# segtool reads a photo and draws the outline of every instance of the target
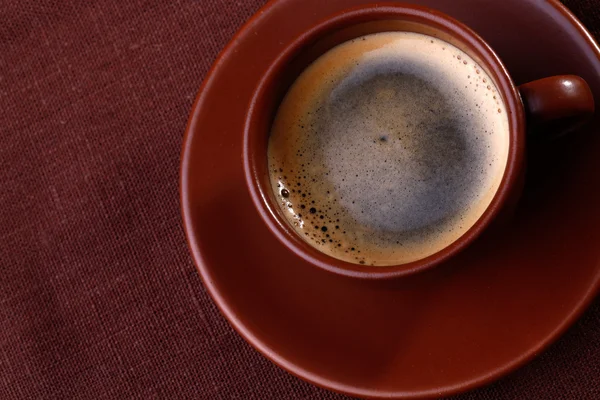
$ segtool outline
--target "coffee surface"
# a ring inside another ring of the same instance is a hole
[[[401,264],[425,258],[449,245],[466,232],[484,212],[497,190],[507,161],[509,133],[506,110],[491,79],[475,61],[459,49],[441,40],[421,34],[402,32],[387,32],[365,36],[342,44],[325,53],[303,72],[289,90],[280,106],[273,124],[269,141],[268,157],[271,185],[286,218],[302,238],[326,254],[353,263],[383,266]]]

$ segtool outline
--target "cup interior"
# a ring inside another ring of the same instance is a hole
[[[506,70],[491,48],[476,34],[467,27],[440,12],[416,6],[397,5],[381,7],[373,5],[354,8],[335,15],[313,27],[291,43],[284,50],[265,72],[255,91],[247,112],[244,135],[243,157],[247,183],[255,206],[270,229],[294,254],[319,267],[341,275],[371,279],[396,277],[424,270],[440,263],[464,248],[480,234],[501,209],[509,194],[509,190],[516,180],[522,157],[524,125],[523,109],[520,97]],[[440,39],[455,46],[473,58],[489,75],[501,96],[509,117],[509,144],[507,164],[499,187],[486,211],[468,231],[457,240],[437,253],[417,261],[393,266],[373,266],[352,264],[326,255],[301,239],[283,215],[271,188],[268,169],[267,152],[270,130],[279,105],[290,87],[305,68],[327,51],[344,42],[370,33],[401,31],[420,33]]]

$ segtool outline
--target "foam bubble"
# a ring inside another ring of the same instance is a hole
[[[464,52],[444,41],[420,34],[404,32],[387,32],[367,36],[339,45],[322,56],[306,69],[292,86],[281,104],[272,127],[268,152],[271,183],[286,218],[304,240],[333,257],[360,264],[381,265],[401,264],[426,257],[449,245],[473,225],[490,203],[500,183],[508,154],[508,121],[504,106],[496,101],[497,91],[491,78]],[[486,90],[479,90],[473,80],[486,82]],[[470,77],[474,67],[477,74]]]

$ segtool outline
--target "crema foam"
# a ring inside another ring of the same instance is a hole
[[[506,109],[491,78],[470,56],[447,42],[421,34],[405,32],[385,32],[365,36],[343,43],[327,52],[311,64],[292,85],[278,109],[269,137],[268,162],[272,189],[287,220],[304,240],[326,254],[352,263],[383,266],[402,264],[422,259],[437,252],[458,239],[479,219],[492,200],[500,184],[507,162],[509,143],[509,127]]]

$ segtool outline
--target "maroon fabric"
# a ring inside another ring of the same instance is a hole
[[[34,0],[0,0],[0,399],[339,399],[346,398],[317,388],[287,374],[257,353],[232,330],[208,297],[188,253],[180,219],[178,193],[178,169],[182,137],[194,97],[213,59],[243,22],[264,2],[260,0],[148,0],[120,1]],[[497,383],[461,396],[460,399],[600,399],[600,301],[596,301],[588,312],[558,343],[529,365]],[[569,6],[596,35],[600,35],[600,15],[597,0],[567,0]]]

